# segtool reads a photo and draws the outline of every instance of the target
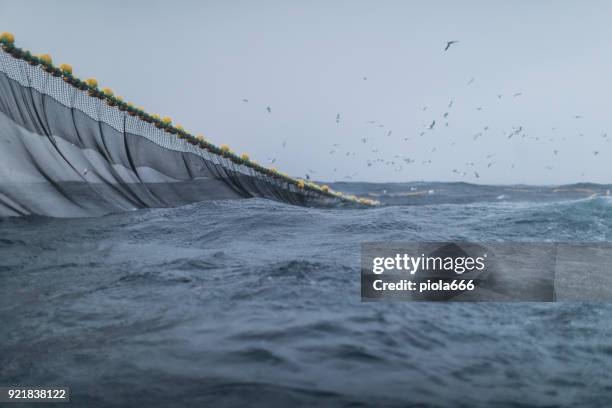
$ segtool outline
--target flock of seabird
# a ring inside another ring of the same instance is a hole
[[[395,171],[402,171],[405,165],[418,162],[414,159],[396,154],[392,159],[376,158],[368,159],[366,162],[367,167],[371,167],[377,164],[380,164],[393,167]],[[523,126],[519,125],[504,133],[507,139],[518,137],[532,139],[538,141],[539,137],[530,137],[524,131]],[[479,179],[480,175],[478,171],[474,170],[469,170],[466,168],[476,166],[476,162],[470,161],[465,163],[466,169],[462,170],[457,169],[453,169],[452,173],[465,177],[470,175],[475,179]],[[433,131],[437,123],[436,119],[432,119],[431,123],[425,127],[425,130],[420,132],[419,136],[425,136],[429,131]],[[489,130],[489,126],[484,126],[482,130],[472,135],[473,142],[486,134]],[[487,169],[495,165],[496,161],[491,160],[496,154],[489,154],[484,157]],[[366,124],[385,129],[385,125],[375,120],[367,120]],[[447,41],[443,51],[447,52],[451,47],[460,42],[457,40]],[[329,153],[329,155],[340,153],[340,144],[335,143]],[[445,125],[447,128],[450,124],[446,121],[450,113],[449,111],[445,111],[440,118],[445,120]],[[309,181],[312,174],[317,174],[314,170],[308,168],[305,177]],[[359,173],[354,173],[344,176],[344,179],[351,180]],[[336,124],[340,125],[341,119],[341,114],[337,113],[335,119]],[[431,159],[419,161],[423,165],[428,165],[432,163]],[[521,92],[516,92],[511,96],[516,99],[524,94]],[[475,82],[476,78],[472,77],[467,81],[466,85],[470,85]],[[356,152],[346,151],[345,156],[355,156]],[[268,163],[272,164],[276,163],[277,158],[269,158]],[[448,109],[452,108],[454,103],[452,98],[447,105]],[[365,144],[371,139],[363,137],[359,140]],[[390,129],[386,131],[386,136],[390,137],[394,133]],[[268,105],[265,110],[268,114],[272,113],[272,108]],[[559,152],[558,148],[552,150],[553,155],[557,156]],[[574,115],[573,119],[582,119],[583,115]],[[550,164],[544,167],[548,170],[555,169]],[[370,151],[375,154],[380,152],[377,148]],[[282,143],[282,147],[285,148],[287,144],[286,139]],[[423,112],[427,111],[428,105],[421,108]],[[437,152],[437,147],[431,149],[430,153]],[[598,156],[600,152],[595,150],[592,155]],[[250,100],[245,98],[241,100],[247,104]],[[601,136],[608,141],[606,132]],[[362,76],[363,81],[368,80],[368,76]],[[512,162],[509,167],[512,169],[516,166]],[[409,141],[410,137],[404,137],[403,141]],[[503,94],[497,94],[498,99],[502,98]],[[482,107],[477,107],[475,110],[482,111]],[[334,168],[332,171],[337,172],[339,168]],[[450,145],[454,146],[456,142],[452,141]],[[548,141],[553,141],[556,139],[552,138]],[[555,131],[556,127],[551,128]],[[578,136],[583,137],[582,133]]]

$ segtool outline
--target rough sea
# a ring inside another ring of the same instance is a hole
[[[612,304],[600,303],[373,303],[360,301],[360,243],[373,241],[602,242],[612,241],[612,198],[605,195],[610,186],[574,185],[562,188],[431,183],[380,184],[342,183],[333,186],[340,191],[372,195],[387,205],[371,209],[317,209],[296,207],[261,199],[205,202],[177,208],[140,210],[97,218],[63,219],[32,217],[0,219],[0,385],[69,386],[74,407],[334,406],[423,407],[612,407]]]

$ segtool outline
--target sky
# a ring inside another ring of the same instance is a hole
[[[71,63],[75,75],[83,79],[93,77],[119,95],[152,113],[168,116],[194,134],[202,134],[215,144],[225,144],[259,162],[294,176],[329,181],[462,181],[484,184],[560,184],[584,181],[611,183],[612,125],[608,110],[612,80],[612,1],[341,1],[337,0],[303,1],[57,1],[0,0],[0,30],[15,33],[17,45],[37,53],[51,53],[55,64]],[[446,41],[459,40],[445,52]]]

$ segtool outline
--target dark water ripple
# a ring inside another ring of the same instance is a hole
[[[361,303],[359,296],[359,246],[362,242],[392,240],[549,241],[611,241],[612,203],[605,195],[592,198],[580,192],[553,193],[548,189],[515,192],[503,187],[480,188],[467,185],[344,185],[357,193],[372,192],[385,202],[402,204],[367,210],[322,210],[292,207],[263,200],[212,202],[171,209],[147,210],[92,219],[53,219],[33,217],[0,221],[0,318],[4,325],[0,339],[0,380],[7,384],[68,384],[73,390],[74,406],[100,407],[139,406],[360,406],[503,407],[612,406],[612,306],[605,304],[568,303],[548,304],[494,304]],[[401,194],[413,187],[434,193],[416,197]]]

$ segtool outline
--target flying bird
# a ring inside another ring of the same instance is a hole
[[[446,44],[446,48],[445,46],[444,51],[447,51],[450,47],[452,45],[459,42],[458,40],[451,40],[453,41],[448,41]]]
[[[244,98],[241,100],[245,103],[248,103],[250,101],[248,99]]]
[[[269,106],[268,105],[266,109],[268,113],[271,113],[271,107]]]
[[[436,122],[437,121],[433,120],[429,127],[430,130],[434,128]]]
[[[512,96],[515,98],[522,95],[522,92],[517,92],[519,93],[516,93]]]
[[[336,123],[339,123],[340,121],[340,116],[339,112],[336,116]]]

